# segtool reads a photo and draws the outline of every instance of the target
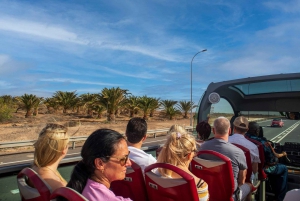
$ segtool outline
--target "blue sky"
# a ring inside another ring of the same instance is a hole
[[[163,99],[184,100],[190,100],[190,65],[192,57],[199,51],[206,49],[208,50],[197,55],[193,62],[193,99],[196,103],[210,82],[215,82],[239,78],[262,75],[299,72],[300,26],[300,0],[274,1],[255,0],[251,1],[236,0],[218,1],[200,1],[162,0],[142,1],[138,0],[82,1],[30,1],[0,0],[0,95],[9,94],[14,96],[29,93],[44,97],[50,97],[56,91],[72,91],[77,90],[77,94],[88,93],[99,93],[105,87],[121,87],[138,96],[146,95]]]

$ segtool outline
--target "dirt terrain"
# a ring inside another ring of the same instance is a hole
[[[101,128],[107,128],[114,129],[124,135],[127,123],[130,118],[127,116],[120,116],[116,118],[115,122],[107,122],[105,116],[100,119],[92,118],[87,118],[84,114],[79,115],[74,113],[64,114],[60,113],[56,114],[51,114],[41,113],[36,116],[33,116],[29,118],[25,118],[25,111],[18,111],[18,113],[13,113],[13,118],[7,122],[1,123],[0,126],[0,142],[17,141],[33,140],[37,139],[39,133],[44,126],[48,123],[57,123],[62,124],[68,126],[68,131],[70,136],[87,136],[91,134],[94,130]],[[158,111],[155,115],[147,120],[148,126],[148,130],[167,128],[174,124],[178,124],[184,126],[190,126],[190,119],[184,119],[181,115],[173,119],[175,120],[169,120],[161,115]],[[6,149],[0,150],[0,153],[7,152],[24,151],[24,149],[32,149],[30,148],[19,148],[17,149]],[[138,117],[142,117],[142,114],[139,114]]]

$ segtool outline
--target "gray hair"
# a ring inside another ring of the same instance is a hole
[[[214,120],[214,125],[213,123],[214,129],[216,134],[223,135],[229,134],[228,133],[230,126],[230,121],[225,117],[221,116]]]

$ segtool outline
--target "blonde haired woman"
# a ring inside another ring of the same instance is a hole
[[[196,155],[197,153],[195,138],[189,134],[177,132],[170,132],[168,138],[159,155],[157,161],[159,163],[168,163],[178,167],[185,171],[193,176],[195,181],[198,192],[199,200],[204,201],[208,200],[208,186],[206,182],[200,179],[191,173],[188,168],[191,161]],[[171,170],[163,169],[158,168],[158,172],[163,176],[173,178],[180,178],[180,176]]]
[[[67,128],[61,125],[57,124],[47,124],[45,128],[40,132],[38,140],[35,142],[34,147],[35,147],[33,169],[48,183],[52,191],[62,186],[66,186],[67,182],[65,181],[57,170],[57,168],[60,162],[67,154],[68,148],[69,137],[67,133]]]
[[[188,133],[186,129],[183,127],[179,125],[175,124],[171,126],[168,132],[168,134],[172,133],[173,132],[178,132],[182,134],[187,134]]]

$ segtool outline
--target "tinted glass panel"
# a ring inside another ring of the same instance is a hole
[[[300,80],[298,79],[294,80],[282,80],[276,81],[264,82],[252,83],[248,84],[234,85],[234,87],[240,90],[243,94],[248,95],[259,94],[266,93],[283,92],[300,91]]]

